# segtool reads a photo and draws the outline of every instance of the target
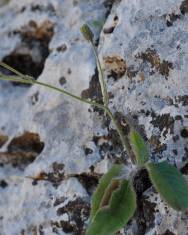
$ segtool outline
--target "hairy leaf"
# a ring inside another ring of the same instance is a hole
[[[176,210],[183,210],[187,208],[188,208],[188,185],[185,179],[178,170],[178,169],[164,161],[165,162],[157,163],[158,164],[152,163],[148,163],[147,166],[147,170],[148,168],[150,178],[156,189],[161,195],[164,200],[173,208]]]
[[[101,178],[98,186],[94,194],[93,195],[92,199],[91,216],[90,214],[91,219],[92,221],[92,219],[96,213],[100,206],[102,198],[103,198],[105,191],[110,184],[111,180],[119,175],[122,169],[123,169],[123,165],[122,165],[114,164],[111,169]]]
[[[99,209],[92,221],[86,233],[86,235],[113,235],[119,230],[126,225],[126,224],[131,218],[134,214],[136,207],[136,195],[134,191],[132,186],[132,182],[124,179],[125,180],[121,180],[121,182],[118,188],[114,191],[113,192],[108,206],[105,206]]]
[[[143,166],[145,162],[147,162],[149,158],[149,152],[147,147],[145,143],[143,138],[142,137],[137,131],[133,130],[131,130],[130,135],[130,142],[133,152],[135,155],[137,163],[139,166]]]

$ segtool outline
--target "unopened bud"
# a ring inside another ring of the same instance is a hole
[[[93,40],[94,34],[93,33],[87,24],[84,24],[80,29],[81,32],[86,40],[92,42]]]

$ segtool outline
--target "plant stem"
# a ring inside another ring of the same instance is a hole
[[[108,106],[109,98],[108,99],[108,94],[106,85],[103,71],[101,65],[96,48],[94,44],[93,40],[91,40],[91,43],[94,53],[97,63],[99,72],[99,79],[102,92],[103,97],[103,101],[104,105],[106,108],[106,112],[112,121],[115,126],[118,133],[124,149],[126,150],[128,155],[133,163],[135,163],[136,162],[134,154],[132,153],[130,145],[128,140],[124,134],[120,125],[114,116],[111,112]]]
[[[114,125],[115,126],[118,133],[124,149],[126,150],[128,155],[130,158],[133,164],[134,162],[135,164],[135,158],[131,150],[130,144],[129,143],[123,132],[121,127],[119,123],[116,119],[108,107],[106,110],[106,111],[108,115],[112,121]]]
[[[99,80],[101,88],[103,98],[103,102],[105,107],[108,107],[108,103],[109,101],[107,89],[104,77],[104,75],[100,61],[98,55],[96,48],[92,39],[91,43],[95,57],[97,62],[97,66],[99,71]]]
[[[14,76],[7,76],[1,73],[0,74],[0,80],[14,81],[26,84],[36,84],[64,94],[65,95],[70,97],[78,101],[88,104],[92,105],[101,109],[105,111],[112,121],[120,137],[123,147],[127,152],[128,155],[133,163],[135,162],[134,156],[132,153],[131,148],[127,139],[124,135],[124,134],[120,125],[108,107],[108,106],[84,99],[78,96],[74,95],[69,92],[65,91],[65,90],[54,86],[47,83],[40,82],[29,76],[27,76],[21,73],[4,63],[0,62],[0,65],[5,68],[15,73],[16,74],[22,78],[18,78]]]
[[[54,90],[63,93],[65,95],[70,97],[74,99],[88,104],[93,105],[104,110],[106,110],[106,108],[102,105],[93,101],[86,100],[79,97],[68,92],[63,89],[59,88],[49,84],[37,81],[33,79],[28,79],[30,78],[25,79],[21,78],[23,79],[16,78],[15,76],[10,76],[2,75],[0,72],[0,80],[5,80],[9,81],[18,82],[25,84],[36,84],[40,85],[44,87],[51,88],[49,89]]]
[[[13,68],[7,64],[3,62],[0,61],[0,66],[1,66],[12,72],[25,79],[27,78],[25,77],[30,78],[32,77],[25,75],[18,71]]]

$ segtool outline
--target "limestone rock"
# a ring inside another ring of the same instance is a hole
[[[151,160],[158,161],[166,159],[187,174],[188,144],[188,115],[187,111],[188,99],[187,93],[188,87],[187,73],[188,49],[188,0],[113,0],[45,0],[12,0],[0,2],[0,59],[21,71],[41,81],[63,88],[79,96],[101,100],[101,95],[95,61],[90,46],[84,39],[78,30],[85,21],[91,26],[94,33],[104,71],[110,97],[110,107],[124,126],[123,117],[128,116],[133,124],[138,127],[147,140],[151,148]],[[122,150],[117,134],[110,122],[104,119],[101,111],[73,100],[61,94],[36,85],[28,86],[0,81],[0,235],[35,234],[60,234],[83,235],[88,221],[91,194],[95,188],[101,175],[107,171],[113,162],[127,162],[127,156]],[[138,210],[131,222],[118,234],[151,235],[159,235],[176,234],[187,235],[187,214],[175,212],[163,203],[152,187],[145,171],[141,171],[136,180],[136,186],[138,198]]]

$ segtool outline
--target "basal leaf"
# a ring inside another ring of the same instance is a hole
[[[133,130],[131,130],[130,135],[130,143],[134,154],[136,158],[137,163],[139,166],[143,166],[145,162],[147,162],[149,158],[149,152],[146,144],[145,143],[144,139],[142,137],[137,131]]]
[[[164,161],[165,162],[157,163],[158,164],[152,163],[148,163],[147,166],[147,170],[148,168],[150,178],[156,189],[161,195],[164,200],[173,208],[176,210],[183,210],[187,208],[188,208],[188,185],[185,179],[178,170],[178,169]]]
[[[91,213],[90,217],[91,221],[92,219],[96,213],[100,206],[101,201],[104,195],[106,189],[110,184],[111,180],[116,177],[120,174],[122,169],[123,169],[123,165],[118,164],[114,164],[111,169],[101,178],[98,186],[94,194],[93,195],[92,200]]]
[[[118,188],[114,191],[113,192],[110,200],[108,206],[105,206],[99,209],[92,221],[86,233],[86,235],[113,235],[119,230],[126,225],[126,224],[131,218],[134,214],[136,207],[136,195],[134,191],[132,186],[132,182],[124,179],[125,180],[121,180],[121,182]]]

